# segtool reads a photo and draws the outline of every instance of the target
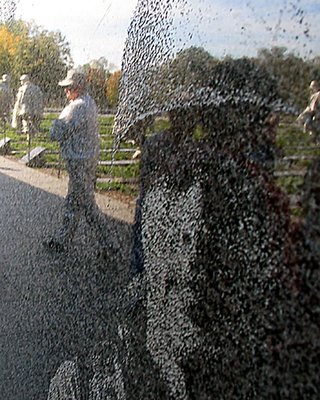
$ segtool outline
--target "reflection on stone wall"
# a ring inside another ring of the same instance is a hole
[[[292,223],[287,196],[274,184],[272,177],[262,165],[248,156],[240,143],[245,132],[240,132],[234,137],[233,150],[218,143],[198,142],[187,137],[177,141],[174,132],[166,132],[147,142],[143,159],[142,178],[144,193],[142,204],[142,251],[146,289],[146,348],[158,370],[160,379],[167,387],[168,392],[165,398],[180,399],[316,398],[319,384],[319,347],[317,340],[319,329],[316,306],[319,302],[318,279],[319,260],[314,248],[308,243],[307,228]],[[145,379],[153,378],[141,372]]]
[[[248,95],[242,100],[226,95],[222,105],[202,106],[196,103],[181,105],[169,112],[171,127],[145,141],[141,162],[141,196],[136,220],[132,271],[136,273],[123,291],[118,320],[113,320],[115,334],[94,349],[85,363],[88,372],[80,385],[87,385],[90,400],[107,399],[182,399],[316,399],[319,395],[319,220],[318,160],[310,169],[305,182],[305,219],[298,223],[292,219],[287,196],[274,183],[270,158],[276,149],[272,139],[277,119],[272,113],[273,97],[249,96],[250,90],[239,69],[231,68],[232,81],[237,90]]]

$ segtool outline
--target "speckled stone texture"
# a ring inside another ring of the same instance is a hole
[[[132,276],[127,282],[119,279],[117,313],[104,316],[109,323],[110,335],[92,350],[80,371],[86,370],[88,395],[90,400],[104,399],[201,400],[224,399],[319,399],[319,222],[318,163],[311,167],[306,177],[304,190],[305,218],[297,221],[291,217],[288,198],[273,181],[271,155],[275,151],[273,138],[276,118],[272,114],[272,96],[266,97],[256,91],[256,95],[234,102],[235,96],[226,96],[224,104],[220,106],[179,108],[170,113],[171,128],[145,141],[141,162],[141,194],[135,220],[131,269]],[[240,92],[252,90],[245,78],[255,76],[254,67],[247,76],[238,65],[229,64],[226,85]],[[250,64],[243,62],[247,72]]]
[[[145,339],[140,340],[153,369],[143,366],[139,371],[141,382],[159,382],[151,392],[132,398],[175,399],[316,399],[319,394],[319,244],[319,207],[306,206],[306,218],[296,223],[291,217],[288,198],[273,181],[271,164],[255,154],[273,154],[276,150],[271,139],[275,128],[270,121],[270,104],[268,100],[248,103],[240,100],[236,106],[231,98],[223,107],[181,109],[171,116],[174,127],[146,142],[142,159],[139,238],[134,245],[140,247],[139,258],[143,268],[141,279],[145,282],[144,319],[140,313]],[[317,204],[314,181],[317,168],[313,166],[306,181],[305,198]],[[228,76],[248,90],[243,73],[239,73],[231,67]],[[187,134],[193,131],[192,120],[201,125],[204,135],[200,141]],[[177,121],[181,122],[181,129],[177,128]]]
[[[196,399],[264,399],[277,398],[286,399],[317,398],[319,383],[319,321],[317,307],[319,303],[318,276],[319,265],[318,258],[307,242],[306,227],[295,226],[291,221],[287,198],[274,183],[271,177],[261,166],[245,157],[240,152],[214,151],[210,145],[189,140],[176,146],[168,146],[169,136],[164,135],[152,139],[152,154],[145,153],[143,176],[145,195],[142,204],[142,248],[146,289],[146,350],[169,392],[163,397],[154,393],[149,398]],[[156,376],[148,376],[149,369],[141,371],[142,380],[153,380]]]

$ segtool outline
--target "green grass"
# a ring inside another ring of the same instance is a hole
[[[300,192],[301,186],[303,182],[303,178],[299,176],[291,176],[289,177],[280,177],[276,179],[276,181],[277,185],[281,187],[287,194],[297,194]]]
[[[103,175],[111,176],[116,177],[130,178],[134,178],[139,176],[139,163],[135,164],[126,166],[98,166],[98,176],[103,177]]]
[[[302,127],[295,124],[295,118],[290,118],[286,117],[286,123],[280,124],[277,131],[277,139],[276,144],[281,151],[283,156],[320,156],[320,149],[314,148],[315,144],[312,136],[304,132]],[[277,185],[285,192],[289,195],[294,195],[298,196],[301,195],[302,185],[304,180],[303,176],[286,176],[282,177],[278,177],[276,180]],[[288,164],[278,162],[276,168],[279,171],[290,169],[304,173],[313,160],[295,160],[287,163]],[[296,217],[303,217],[303,210],[301,206],[291,206],[291,214]]]
[[[320,149],[312,150],[308,152],[304,149],[300,149],[297,147],[308,147],[313,145],[312,137],[303,132],[302,128],[295,124],[295,119],[285,116],[285,123],[280,123],[277,132],[276,146],[281,150],[283,156],[300,155],[305,154],[316,155],[320,155]],[[32,138],[31,147],[42,146],[47,149],[46,156],[46,161],[50,166],[59,161],[59,144],[50,140],[49,135],[49,131],[53,120],[57,118],[57,114],[53,113],[45,116],[41,123],[39,135]],[[136,178],[138,181],[140,169],[139,163],[126,166],[99,166],[97,172],[98,178]],[[112,132],[114,120],[113,116],[99,116],[99,128],[101,149],[111,149],[113,144],[113,139]],[[27,152],[27,140],[26,135],[19,135],[8,125],[6,128],[6,136],[11,137],[11,149],[23,152],[15,155],[16,158],[20,158]],[[276,178],[277,183],[287,194],[299,194],[303,178],[295,176]],[[114,190],[124,193],[137,195],[137,185],[132,185],[113,182],[115,183],[99,183],[98,188],[103,191]],[[134,144],[123,142],[113,158],[117,160],[131,159],[136,147]],[[292,168],[297,169],[306,169],[311,161],[307,160],[294,161],[291,165],[277,164],[277,170]],[[160,132],[166,130],[169,126],[169,121],[165,118],[156,118],[152,132]],[[112,160],[112,153],[101,151],[100,160]],[[196,140],[201,140],[203,136],[202,130],[199,127],[194,134]],[[123,152],[122,149],[131,149],[131,151]]]
[[[49,132],[52,122],[58,115],[54,113],[45,115],[40,126],[40,133],[31,138],[31,149],[38,146],[45,147],[47,151],[45,156],[47,165],[54,167],[58,167],[59,157],[59,146],[57,142],[50,140]],[[139,163],[134,165],[122,166],[98,166],[97,175],[100,178],[138,178],[139,176]],[[112,131],[114,118],[110,116],[99,116],[99,128],[101,149],[112,149],[113,141]],[[17,159],[21,158],[27,153],[28,145],[27,136],[24,134],[19,134],[7,124],[6,129],[6,136],[11,138],[11,151],[20,152],[13,155]],[[98,183],[97,188],[102,191],[114,190],[123,193],[135,196],[137,195],[137,185],[118,183]],[[119,160],[131,159],[136,147],[135,145],[128,143],[122,143],[119,151],[116,152],[114,159]],[[100,154],[100,160],[112,160],[112,152],[102,152]],[[122,147],[124,149],[132,149],[132,152],[121,152]],[[163,121],[160,121],[159,126],[163,127]],[[0,138],[2,137],[0,133]],[[62,169],[64,168],[62,164]]]
[[[136,185],[132,185],[121,183],[114,182],[110,183],[108,183],[98,182],[96,186],[99,191],[105,192],[112,191],[116,191],[127,195],[131,197],[137,197],[139,192],[138,188]]]
[[[279,148],[284,150],[286,155],[299,154],[303,154],[306,152],[303,150],[296,149],[296,147],[301,146],[313,146],[313,137],[307,133],[304,133],[302,127],[295,124],[295,118],[286,119],[286,123],[284,124],[280,123],[280,124],[277,130],[277,136],[276,143]],[[320,151],[316,149],[315,154],[319,154]]]

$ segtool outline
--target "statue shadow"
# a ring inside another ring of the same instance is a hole
[[[59,224],[63,198],[0,174],[0,179],[2,187],[0,215],[1,221],[2,261],[0,265],[0,311],[1,319],[0,344],[2,351],[0,362],[0,391],[7,400],[16,400],[29,398],[46,399],[50,381],[59,365],[65,360],[86,354],[90,349],[105,338],[110,325],[110,318],[116,318],[122,291],[128,280],[128,263],[131,244],[131,225],[106,215],[111,232],[119,238],[122,250],[105,258],[100,257],[97,239],[86,223],[81,220],[72,248],[64,254],[50,253],[43,247],[42,242]]]

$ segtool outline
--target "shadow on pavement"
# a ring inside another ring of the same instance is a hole
[[[0,235],[2,254],[0,265],[0,389],[1,397],[7,400],[46,399],[50,380],[58,367],[64,360],[85,354],[94,346],[106,337],[110,325],[110,318],[117,318],[122,289],[128,280],[128,256],[131,244],[131,225],[107,216],[113,234],[117,235],[121,243],[121,252],[106,259],[99,258],[99,250],[94,232],[82,220],[76,235],[73,246],[67,254],[62,255],[47,253],[41,243],[52,232],[59,223],[62,204],[62,198],[0,174],[0,227]]]

